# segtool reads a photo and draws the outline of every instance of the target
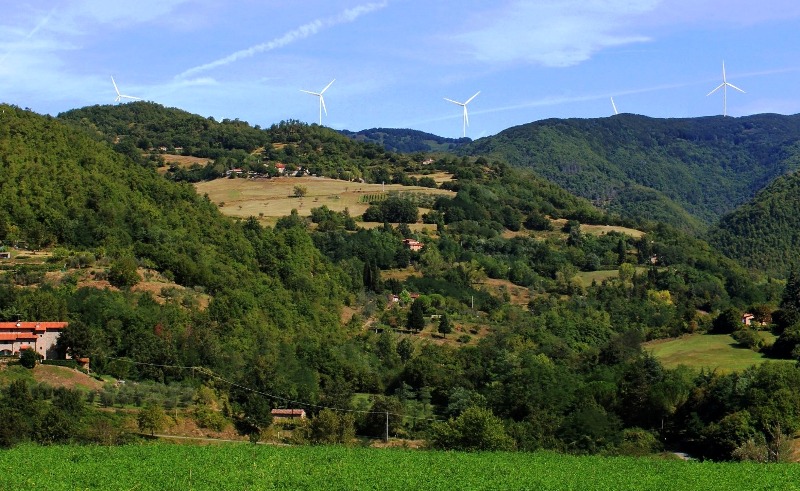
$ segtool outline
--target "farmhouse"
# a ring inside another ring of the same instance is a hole
[[[403,244],[410,250],[415,252],[419,252],[424,247],[423,243],[411,238],[407,238],[403,240]]]
[[[764,321],[760,322],[755,320],[755,316],[753,314],[749,313],[744,313],[743,312],[741,322],[746,326],[750,326],[754,324],[756,324],[760,326],[765,326],[766,324]]]
[[[306,419],[306,413],[304,409],[276,409],[278,408],[270,410],[274,420],[281,421],[281,420],[286,421],[297,419]]]
[[[19,355],[20,350],[33,349],[44,359],[52,359],[57,357],[55,348],[60,332],[69,324],[66,322],[0,322],[0,355],[5,356]]]

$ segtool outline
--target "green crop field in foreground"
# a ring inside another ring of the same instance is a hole
[[[0,452],[0,489],[97,490],[365,490],[550,490],[787,490],[800,488],[800,466],[790,464],[714,463],[686,462],[678,460],[564,456],[551,453],[465,453],[410,450],[331,447],[278,447],[244,444],[205,446],[155,444],[123,447],[61,446],[39,447],[27,445]]]

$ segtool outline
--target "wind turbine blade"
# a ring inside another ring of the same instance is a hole
[[[444,98],[444,100],[464,107],[465,103],[458,102],[447,98]]]
[[[301,89],[300,90],[300,91],[305,93],[310,94],[317,96],[319,96],[322,94],[315,92],[309,91]]]
[[[708,96],[712,94],[718,90],[726,85],[726,83],[723,83],[718,86],[706,95]]]
[[[464,105],[468,104],[470,102],[476,97],[480,94],[480,91],[479,91],[471,97],[465,102],[464,101]]]
[[[113,77],[112,75],[111,77],[112,83],[116,92],[118,96],[120,93]]]
[[[464,122],[467,127],[469,126],[469,120],[467,108],[465,103],[464,108],[464,112],[463,116],[464,118]]]
[[[320,94],[323,94],[335,81],[335,79],[333,79],[325,88],[320,91]]]
[[[327,116],[327,111],[326,106],[324,100],[324,96],[323,98],[321,94],[320,96],[320,102],[321,106],[323,109],[326,116]]]
[[[743,93],[747,93],[745,91],[737,87],[732,84],[726,82],[726,86],[727,85]]]
[[[726,77],[724,61],[723,60],[722,65],[723,83],[727,82],[726,81]]]
[[[619,115],[618,114],[617,108],[614,102],[613,97],[611,97],[611,102],[614,112],[615,115]]]

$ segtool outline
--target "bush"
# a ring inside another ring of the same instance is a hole
[[[512,450],[515,445],[514,441],[507,433],[502,421],[498,418],[488,409],[473,406],[466,409],[455,419],[451,419],[447,422],[435,423],[431,425],[429,444],[432,448],[472,451]]]
[[[31,349],[23,349],[20,355],[20,364],[24,367],[29,369],[33,369],[41,357],[35,350]]]
[[[742,347],[757,351],[763,346],[763,340],[754,330],[747,328],[749,329],[742,329],[731,334],[734,340]]]
[[[223,431],[228,424],[228,420],[219,412],[214,410],[208,406],[202,405],[195,408],[193,418],[197,425],[202,428],[210,429],[216,431]]]

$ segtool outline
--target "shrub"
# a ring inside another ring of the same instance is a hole
[[[20,364],[24,367],[29,369],[33,369],[41,357],[35,350],[31,349],[23,349],[20,355]]]

